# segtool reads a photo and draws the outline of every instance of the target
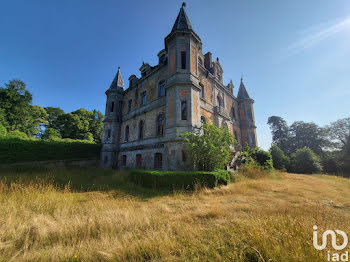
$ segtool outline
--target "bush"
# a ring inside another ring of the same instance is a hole
[[[0,122],[0,137],[5,137],[7,134],[7,130]]]
[[[0,164],[5,164],[36,161],[55,160],[77,159],[84,158],[99,157],[100,151],[100,144],[90,143],[84,141],[65,140],[51,141],[37,140],[33,139],[29,140],[25,140],[14,137],[6,137],[0,139]]]
[[[292,154],[291,161],[291,171],[297,173],[303,173],[307,174],[318,173],[322,172],[322,168],[321,164],[320,159],[310,148],[305,147],[303,148],[297,149],[295,153]]]
[[[276,145],[272,145],[272,146],[270,149],[270,153],[272,157],[273,162],[273,166],[275,169],[282,170],[286,170],[289,164],[289,159],[280,148]]]
[[[60,134],[56,129],[52,128],[46,128],[45,131],[41,137],[44,140],[55,140],[60,139]]]
[[[15,131],[11,131],[8,133],[8,137],[11,138],[27,139],[28,139],[28,136],[24,133],[18,130],[13,130]]]
[[[174,189],[193,189],[197,185],[203,186],[207,187],[212,188],[218,185],[227,185],[230,180],[230,175],[228,171],[224,170],[210,172],[206,171],[165,171],[143,170],[131,170],[129,176],[130,180],[135,183],[142,186],[152,188],[173,190]]]

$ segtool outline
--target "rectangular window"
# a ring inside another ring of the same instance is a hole
[[[141,98],[141,105],[145,105],[146,103],[146,91],[144,91],[143,93],[142,91]]]
[[[128,102],[127,112],[130,112],[131,110],[132,105],[132,101],[131,98]]]
[[[127,160],[127,156],[126,155],[122,155],[122,161],[121,165],[124,166],[126,166]]]
[[[165,96],[165,82],[164,80],[160,82],[159,81],[158,92],[159,97]]]
[[[181,51],[181,69],[186,69],[186,63],[187,65],[186,60],[186,51]]]
[[[187,101],[181,101],[181,119],[183,120],[187,120]]]
[[[205,92],[204,87],[205,86],[201,83],[199,83],[199,84],[201,88],[200,92],[200,96],[203,100],[204,98]]]
[[[157,169],[162,169],[162,153],[155,153],[154,158],[154,168]]]
[[[107,134],[108,140],[111,136],[111,132],[110,128],[107,132]]]
[[[110,112],[113,112],[114,110],[114,101],[113,103],[112,101],[111,106]]]
[[[246,115],[248,120],[252,120],[252,113],[251,109],[248,108],[246,111]]]

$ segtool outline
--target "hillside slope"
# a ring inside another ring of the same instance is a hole
[[[286,174],[255,180],[247,179],[213,190],[200,190],[194,193],[152,193],[142,192],[130,185],[100,190],[96,190],[92,185],[89,190],[73,190],[69,184],[64,187],[55,187],[49,182],[32,182],[34,174],[15,174],[3,172],[0,177],[0,261],[38,261],[184,261],[326,261],[327,251],[317,251],[312,244],[312,227],[317,224],[320,231],[327,229],[339,229],[350,233],[350,183],[348,179],[326,176],[313,176]],[[118,174],[102,173],[118,185],[122,183]],[[96,173],[86,170],[87,174],[96,179]],[[68,176],[75,171],[66,170],[64,175]],[[46,172],[51,176],[55,171]]]

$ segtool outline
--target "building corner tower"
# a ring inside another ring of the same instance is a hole
[[[240,123],[241,133],[241,144],[243,148],[246,143],[252,148],[258,146],[257,140],[255,120],[253,104],[254,100],[250,98],[250,97],[246,89],[242,77],[241,79],[240,85],[237,97],[238,101],[238,106]]]
[[[116,75],[108,90],[105,93],[107,97],[105,114],[102,137],[101,164],[101,166],[106,168],[108,167],[117,168],[118,164],[117,160],[118,158],[119,145],[121,128],[122,116],[122,108],[124,93],[124,83],[122,77],[121,72],[119,67]]]

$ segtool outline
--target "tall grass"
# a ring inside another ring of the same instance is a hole
[[[193,193],[157,191],[138,187],[125,181],[121,173],[109,170],[89,169],[65,169],[55,170],[44,168],[30,170],[10,169],[0,171],[0,261],[208,261],[326,261],[326,251],[316,251],[312,245],[312,225],[317,224],[320,230],[337,228],[350,233],[350,189],[348,185],[333,178],[289,174],[269,175],[255,179],[243,179],[235,183],[213,189],[200,189]]]

